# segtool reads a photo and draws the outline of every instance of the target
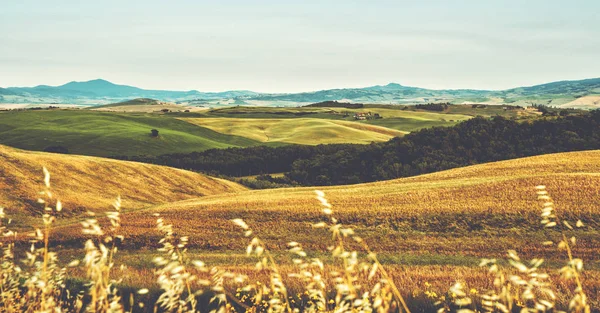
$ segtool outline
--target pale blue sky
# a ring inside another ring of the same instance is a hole
[[[267,1],[66,1],[0,0],[0,86],[60,85],[69,81],[102,78],[119,83],[154,89],[215,91],[241,89],[269,92],[292,92],[344,87],[360,87],[391,82],[429,88],[463,88],[500,89],[566,79],[600,77],[600,0],[534,0],[376,1],[289,1],[285,0]]]

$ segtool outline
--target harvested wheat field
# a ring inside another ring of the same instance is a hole
[[[25,217],[41,215],[42,206],[36,202],[39,196],[38,191],[42,191],[44,175],[42,170],[45,166],[51,173],[52,192],[59,197],[65,207],[65,217],[77,215],[88,210],[101,211],[109,207],[117,196],[121,195],[124,209],[132,210],[158,204],[222,193],[230,193],[244,190],[247,188],[232,182],[182,170],[161,166],[91,157],[26,151],[0,145],[0,205],[6,208],[7,213],[13,218],[17,215]],[[18,223],[20,219],[14,219]]]
[[[546,155],[479,165],[413,177],[375,183],[322,188],[333,207],[334,213],[342,223],[350,225],[368,241],[373,250],[386,254],[410,253],[423,256],[440,255],[459,257],[503,256],[506,250],[514,248],[526,256],[554,257],[554,248],[540,245],[549,237],[558,236],[556,232],[544,230],[539,221],[542,204],[536,197],[534,186],[544,184],[556,202],[558,212],[563,218],[573,221],[580,219],[590,227],[576,231],[580,242],[575,249],[580,258],[592,259],[600,247],[600,235],[597,230],[597,222],[600,218],[600,150]],[[282,189],[240,192],[234,195],[223,194],[165,204],[123,215],[123,224],[129,237],[129,248],[153,246],[158,235],[152,235],[157,213],[175,226],[179,234],[190,236],[190,247],[210,251],[243,251],[245,243],[239,230],[229,220],[242,217],[275,250],[283,250],[287,242],[294,240],[302,243],[307,250],[325,251],[329,243],[323,240],[327,230],[311,228],[311,223],[323,221],[325,217],[314,195],[314,188],[289,188]],[[77,240],[81,237],[78,225],[60,229],[65,235],[62,240]]]
[[[431,292],[441,295],[457,281],[483,290],[492,287],[493,276],[476,267],[481,257],[505,258],[507,249],[514,249],[525,259],[543,256],[560,296],[555,300],[563,307],[572,296],[573,285],[560,282],[555,272],[565,263],[566,255],[557,252],[556,246],[542,246],[543,241],[559,239],[559,232],[542,228],[539,217],[543,204],[537,198],[535,186],[544,184],[554,199],[558,216],[574,222],[580,218],[586,226],[572,232],[578,238],[572,253],[583,260],[587,270],[582,277],[585,290],[594,306],[600,293],[600,268],[596,252],[600,247],[598,228],[600,197],[600,150],[546,155],[478,165],[414,177],[375,183],[321,188],[332,205],[333,215],[367,241],[384,265],[413,310],[433,310]],[[297,271],[287,250],[289,241],[297,241],[311,257],[321,258],[326,264],[325,274],[339,267],[326,250],[335,243],[327,229],[313,228],[314,223],[329,221],[312,188],[295,188],[255,191],[248,191],[237,185],[191,173],[154,166],[86,157],[33,153],[2,147],[3,173],[12,173],[13,181],[23,181],[22,176],[32,180],[12,188],[16,190],[33,190],[42,185],[41,165],[55,170],[51,179],[54,195],[64,201],[66,215],[74,207],[69,204],[78,192],[88,197],[107,194],[109,190],[123,189],[123,208],[136,204],[138,209],[121,215],[122,228],[118,233],[126,235],[114,262],[128,266],[128,271],[113,274],[125,278],[120,286],[126,290],[157,287],[152,278],[152,261],[159,253],[161,233],[155,228],[158,215],[173,226],[175,236],[189,236],[190,258],[204,260],[208,266],[215,266],[245,275],[252,281],[266,281],[265,272],[255,271],[252,266],[257,259],[243,254],[250,240],[231,219],[243,218],[271,252],[292,295],[303,290],[302,283],[287,276]],[[60,256],[65,262],[82,256],[76,249],[90,235],[82,235],[80,224],[71,220],[53,227],[51,244],[70,248],[61,251]],[[169,188],[187,182],[205,184],[204,197],[172,202],[168,198],[185,198]],[[163,184],[127,180],[117,175],[124,172],[132,174],[141,168],[159,178]],[[141,185],[151,192],[163,189],[170,190],[150,197],[147,192],[134,193]],[[349,241],[346,248],[361,251],[360,257],[366,257],[363,249]],[[163,204],[145,208],[151,201],[143,202],[144,197]],[[71,277],[84,277],[85,273],[74,270]],[[98,198],[108,206],[113,197]],[[140,297],[140,301],[152,304],[152,298]],[[226,286],[230,291],[238,287],[229,281]],[[76,189],[72,181],[89,188]],[[117,177],[118,184],[105,177]],[[60,177],[67,172],[78,174]]]

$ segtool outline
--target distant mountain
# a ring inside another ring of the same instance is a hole
[[[199,99],[209,100],[216,99],[244,97],[254,96],[258,93],[247,91],[234,91],[203,93],[195,90],[187,91],[148,90],[126,85],[120,85],[101,79],[96,79],[83,82],[71,82],[58,86],[41,85],[33,87],[11,87],[0,90],[0,94],[8,94],[26,99],[34,102],[47,101],[54,102],[52,101],[74,103],[111,103],[136,98],[153,98],[165,101],[179,101]]]
[[[551,100],[556,98],[571,100],[585,95],[600,94],[600,78],[573,81],[562,81],[528,87],[522,87],[499,91],[464,89],[456,89],[436,90],[405,86],[393,83],[362,88],[334,89],[303,93],[263,95],[251,98],[258,100],[308,102],[314,102],[334,100],[348,100],[356,102],[371,103],[375,102],[392,103],[415,102],[437,102],[441,101],[456,102],[466,101],[477,102],[485,102],[494,101],[499,104],[504,102],[511,103],[539,98]],[[547,104],[548,100],[542,103]]]
[[[66,90],[89,93],[97,95],[106,96],[127,96],[138,93],[151,92],[139,88],[125,85],[118,85],[102,79],[93,80],[84,82],[75,82],[75,81],[56,87],[57,89]]]
[[[491,93],[490,91],[480,90],[436,90],[405,86],[395,83],[391,83],[380,87],[380,85],[362,88],[335,89],[293,94],[279,94],[263,95],[250,98],[254,100],[271,100],[303,102],[314,102],[334,100],[349,100],[368,103],[379,102],[386,102],[396,103],[409,102],[436,101],[444,99],[449,99],[457,97],[480,97],[485,96]]]
[[[16,93],[7,89],[3,88],[0,88],[0,95],[16,95]]]
[[[150,90],[124,85],[119,85],[100,79],[82,82],[71,82],[58,86],[14,87],[0,88],[0,102],[60,103],[85,104],[103,104],[119,102],[137,98],[147,98],[180,103],[206,103],[212,105],[226,105],[233,103],[269,105],[291,105],[331,101],[348,101],[366,103],[389,103],[393,104],[435,102],[503,104],[508,103],[520,105],[543,104],[564,105],[584,96],[593,95],[600,95],[600,78],[572,81],[561,81],[527,87],[514,88],[500,91],[465,89],[453,89],[437,90],[406,86],[395,83],[359,88],[331,89],[311,92],[278,94],[258,93],[246,90],[217,92]],[[221,100],[237,100],[235,101],[219,101]]]
[[[527,87],[514,88],[498,92],[496,93],[505,97],[524,96],[549,95],[571,95],[576,97],[580,96],[584,96],[592,94],[600,94],[600,78],[592,78],[594,79],[589,79],[570,81],[561,81]]]

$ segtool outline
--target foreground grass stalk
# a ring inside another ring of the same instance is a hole
[[[248,276],[234,273],[214,267],[209,272],[203,262],[189,259],[187,252],[189,237],[176,237],[172,225],[166,224],[162,218],[157,218],[157,228],[163,235],[160,251],[163,255],[155,257],[157,283],[162,291],[154,306],[154,311],[183,313],[191,312],[230,313],[241,310],[253,313],[294,313],[298,312],[363,313],[410,312],[409,306],[389,272],[364,240],[356,235],[352,226],[346,226],[333,216],[333,210],[324,193],[317,190],[317,198],[328,221],[314,224],[313,228],[325,228],[331,233],[329,250],[333,259],[332,270],[325,269],[323,262],[317,258],[310,258],[298,242],[288,242],[288,251],[294,255],[293,263],[297,270],[288,277],[301,280],[303,290],[294,297],[289,294],[296,287],[282,280],[286,270],[276,262],[275,254],[240,218],[232,221],[244,230],[245,237],[252,237],[246,253],[258,257],[256,268],[260,277],[268,273],[268,282],[247,283]],[[14,253],[16,234],[6,229],[4,212],[0,207],[0,229],[3,239],[0,243],[3,253],[0,265],[0,311],[5,312],[116,312],[125,312],[122,295],[116,290],[121,281],[111,277],[119,242],[124,237],[119,234],[121,199],[117,198],[112,209],[105,213],[110,226],[102,228],[95,214],[82,222],[83,233],[93,237],[85,242],[84,270],[88,280],[88,296],[83,303],[83,293],[73,298],[64,283],[66,268],[59,268],[57,254],[51,250],[50,236],[56,232],[53,223],[62,210],[62,205],[50,191],[50,174],[44,169],[45,188],[38,202],[44,205],[43,228],[36,229],[22,269],[16,263]],[[432,292],[427,295],[438,302],[439,312],[557,312],[557,298],[549,275],[540,270],[544,260],[535,258],[529,262],[522,261],[515,250],[508,250],[508,262],[512,268],[503,272],[495,259],[485,259],[481,262],[494,276],[493,287],[481,294],[468,292],[464,282],[457,282],[446,295],[439,297]],[[538,198],[544,201],[541,217],[543,226],[551,231],[548,235],[557,235],[558,250],[565,250],[569,262],[560,270],[563,280],[572,280],[576,286],[568,307],[569,312],[590,313],[591,309],[587,295],[584,290],[583,261],[575,256],[576,238],[569,233],[585,226],[579,220],[573,225],[557,216],[553,202],[544,186],[537,186]],[[209,290],[213,295],[208,304],[199,301],[198,295]],[[130,311],[145,309],[142,302],[134,310],[135,302],[132,294],[129,299]],[[247,284],[234,295],[226,289],[233,285]],[[140,296],[149,292],[146,287],[137,291]],[[72,261],[68,267],[78,266],[79,261]],[[209,273],[212,281],[202,277]],[[544,245],[555,245],[551,240]],[[352,249],[357,246],[360,253]],[[366,258],[360,257],[365,251]]]
[[[388,273],[384,266],[380,263],[375,253],[371,251],[366,242],[359,237],[357,237],[357,242],[361,243],[361,244],[371,259],[376,264],[378,269],[390,285],[395,296],[396,300],[400,302],[405,312],[411,312],[407,305],[405,301],[398,288],[394,282],[392,278]]]
[[[569,260],[567,265],[561,269],[561,272],[566,279],[572,278],[576,281],[575,297],[572,298],[569,304],[569,308],[575,312],[589,313],[592,310],[587,302],[587,296],[584,291],[580,273],[583,269],[583,260],[574,258],[571,245],[576,243],[576,237],[567,238],[566,230],[574,231],[574,228],[568,221],[561,219],[554,208],[554,202],[544,185],[536,186],[539,201],[540,200],[545,201],[542,213],[542,223],[545,227],[550,228],[558,229],[561,235],[561,240],[558,245],[559,250],[564,249]],[[577,220],[575,227],[580,228],[584,227],[582,220]]]

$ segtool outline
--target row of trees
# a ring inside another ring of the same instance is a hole
[[[449,103],[437,103],[417,104],[413,106],[417,109],[420,109],[432,111],[443,111],[447,109],[448,109],[449,105],[453,105],[452,104],[448,102]]]
[[[594,149],[600,149],[600,111],[596,110],[584,116],[569,116],[525,122],[518,122],[500,117],[489,119],[478,117],[451,127],[437,127],[421,130],[387,142],[364,145],[345,144],[310,146],[294,145],[278,147],[266,147],[262,146],[245,148],[216,149],[195,153],[162,155],[157,157],[140,156],[125,159],[165,165],[213,174],[239,176],[286,172],[285,178],[278,182],[301,185],[337,185],[376,181],[416,175],[481,163],[558,152]]]

